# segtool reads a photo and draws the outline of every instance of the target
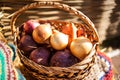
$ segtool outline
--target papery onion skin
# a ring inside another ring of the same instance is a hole
[[[68,45],[69,47],[73,39],[77,38],[77,30],[76,26],[72,23],[71,23],[69,24],[68,24],[64,26],[63,27],[62,32],[65,34],[69,35],[69,38]]]
[[[47,24],[42,24],[33,30],[33,31],[32,35],[34,40],[38,43],[44,43],[45,41],[46,40],[51,36],[52,32],[52,30],[50,24],[45,23]]]
[[[84,59],[89,53],[91,50],[93,46],[92,42],[87,38],[85,37],[79,37],[75,39],[74,39],[71,44],[70,47],[70,49],[73,55],[80,59]]]
[[[68,43],[68,35],[65,34],[61,32],[55,32],[55,33],[51,35],[50,40],[51,45],[54,49],[59,50],[61,50],[67,47]]]

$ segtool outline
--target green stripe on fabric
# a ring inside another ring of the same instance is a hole
[[[16,48],[14,44],[8,43],[8,47],[12,50],[12,61],[14,61],[16,56]]]
[[[6,75],[5,70],[6,70],[5,67],[5,58],[3,54],[2,50],[0,50],[0,80],[5,80],[5,73]]]

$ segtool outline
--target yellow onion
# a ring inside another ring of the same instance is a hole
[[[77,57],[77,58],[81,60],[82,59],[86,57],[89,53],[91,51],[92,47],[93,46],[91,42],[88,38],[84,37],[79,37],[75,39],[71,42],[70,49],[73,55]]]
[[[61,50],[67,47],[68,43],[68,35],[65,34],[61,32],[57,31],[53,33],[50,38],[50,42],[52,47],[57,50]]]
[[[32,35],[34,40],[38,43],[44,43],[45,39],[46,40],[51,36],[52,32],[51,25],[47,23],[46,24],[42,24],[35,28],[33,31]]]

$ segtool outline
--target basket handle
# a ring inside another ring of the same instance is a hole
[[[93,34],[94,32],[93,36],[96,42],[99,42],[99,39],[97,31],[94,25],[90,19],[80,11],[79,11],[76,9],[65,4],[61,4],[57,2],[34,2],[36,3],[32,3],[25,6],[20,9],[13,14],[15,15],[13,15],[10,23],[12,32],[14,37],[16,33],[17,32],[15,27],[15,23],[18,16],[19,16],[25,11],[29,9],[30,9],[42,6],[52,6],[56,8],[63,9],[64,10],[72,13],[79,17],[92,31],[93,29]]]

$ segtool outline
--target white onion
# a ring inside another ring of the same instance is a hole
[[[58,32],[55,32],[51,35],[50,40],[51,45],[54,49],[59,50],[61,50],[67,47],[68,43],[68,35],[65,34],[61,32],[57,31]]]

